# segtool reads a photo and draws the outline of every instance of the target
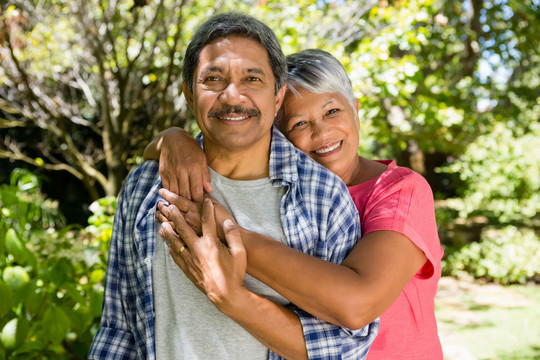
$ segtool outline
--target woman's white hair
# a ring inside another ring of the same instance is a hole
[[[343,65],[334,57],[328,52],[318,49],[307,49],[287,56],[288,75],[287,76],[287,89],[297,96],[299,96],[299,90],[304,89],[316,94],[331,93],[339,93],[347,99],[355,113],[356,112],[355,99],[351,82]]]

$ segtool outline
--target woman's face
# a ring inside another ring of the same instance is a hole
[[[349,185],[358,163],[359,125],[358,118],[350,104],[344,96],[338,93],[314,94],[302,88],[299,97],[287,91],[282,107],[283,115],[279,125],[281,130],[293,144],[312,158],[339,176],[345,183]]]

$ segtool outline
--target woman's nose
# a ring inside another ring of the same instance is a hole
[[[318,119],[318,120],[312,122],[312,138],[317,139],[325,138],[329,133],[330,129],[330,128],[322,119]]]

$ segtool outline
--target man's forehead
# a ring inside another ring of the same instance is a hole
[[[229,66],[233,65],[240,66],[245,72],[260,72],[265,73],[271,69],[270,63],[267,50],[261,44],[254,40],[237,36],[232,36],[225,38],[219,38],[204,46],[201,50],[197,67],[199,71],[207,71],[211,70],[220,71],[226,71]]]

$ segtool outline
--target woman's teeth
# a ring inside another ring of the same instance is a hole
[[[341,146],[341,141],[334,145],[323,149],[315,150],[314,152],[317,154],[322,154],[327,153],[336,149],[340,146]]]

